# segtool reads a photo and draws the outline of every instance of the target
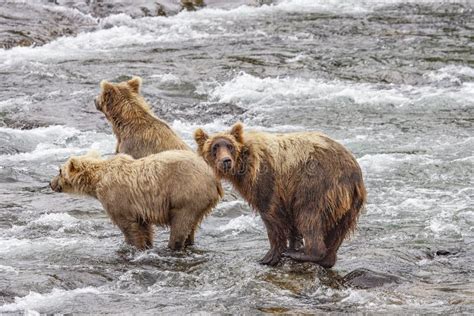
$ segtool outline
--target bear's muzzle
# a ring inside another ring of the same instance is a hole
[[[52,190],[56,192],[62,192],[62,188],[56,176],[55,178],[53,178],[49,184]]]
[[[98,98],[95,98],[94,101],[95,106],[97,110],[102,111],[101,105],[99,101],[98,102]]]

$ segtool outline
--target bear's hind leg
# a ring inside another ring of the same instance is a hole
[[[153,224],[141,222],[140,225],[140,230],[141,230],[145,240],[145,245],[147,249],[149,249],[153,247],[154,229],[154,228]]]
[[[325,268],[330,268],[334,266],[336,262],[337,258],[337,252],[340,246],[344,240],[347,234],[352,230],[355,225],[356,219],[360,210],[353,208],[347,212],[336,225],[335,227],[330,230],[325,239],[325,242],[328,250],[326,257],[317,263]]]
[[[283,254],[284,256],[292,259],[297,261],[308,262],[313,262],[318,263],[327,256],[327,249],[324,243],[320,238],[314,239],[313,235],[309,237],[304,236],[305,244],[304,248],[304,252],[299,251],[290,249]],[[313,239],[310,238],[313,237]]]
[[[304,246],[303,241],[303,237],[299,233],[296,228],[293,228],[290,234],[289,238],[288,242],[289,240],[288,250],[291,251],[298,251]]]
[[[304,247],[299,251],[294,249],[290,249],[284,253],[284,256],[292,259],[297,261],[308,262],[318,262],[327,256],[327,249],[324,238],[324,233],[320,218],[317,218],[310,223],[309,223],[303,219],[301,222],[300,228],[304,241]],[[302,214],[302,218],[308,218],[303,212]]]
[[[184,209],[174,209],[170,211],[172,218],[171,217],[170,237],[168,247],[173,250],[182,250],[186,247],[186,242],[191,234],[192,232],[194,236],[193,230],[195,227],[195,220],[192,211],[188,211]]]

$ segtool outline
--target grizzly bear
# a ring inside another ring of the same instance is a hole
[[[115,84],[103,80],[100,84],[101,92],[99,96],[95,98],[95,104],[97,109],[103,113],[112,126],[113,131],[117,139],[116,153],[123,153],[128,154],[136,159],[168,150],[192,150],[189,146],[170,128],[168,124],[155,116],[149,106],[140,93],[142,78],[134,76],[131,80]]]
[[[194,235],[197,227],[203,219],[219,201],[223,194],[221,186],[215,177],[211,169],[202,159],[193,152],[181,150],[171,150],[136,160],[129,155],[119,154],[111,158],[105,159],[89,154],[84,156],[72,157],[61,167],[58,175],[51,180],[50,187],[57,192],[74,193],[93,197],[99,200],[114,224],[118,226],[124,235],[126,242],[141,250],[153,247],[153,225],[170,226],[170,237],[168,246],[172,249],[179,250],[194,243]]]
[[[352,154],[340,144],[321,133],[313,132],[305,132],[281,134],[273,134],[261,132],[243,132],[243,124],[237,123],[228,131],[209,136],[201,129],[195,130],[195,140],[198,145],[198,152],[214,170],[217,176],[230,181],[236,189],[260,214],[266,228],[271,248],[259,263],[270,265],[275,265],[285,256],[298,261],[314,262],[324,267],[329,268],[335,265],[337,251],[347,234],[354,230],[360,212],[366,200],[366,194],[361,169]]]

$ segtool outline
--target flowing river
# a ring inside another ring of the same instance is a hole
[[[474,314],[474,9],[472,1],[279,0],[260,5],[205,7],[168,16],[132,17],[124,13],[97,18],[66,6],[55,6],[55,10],[75,21],[93,26],[74,35],[62,35],[42,45],[0,49],[0,314],[31,312],[50,313],[101,313],[118,314],[194,313],[205,312],[247,314],[271,312],[306,313],[328,312],[455,313]],[[343,243],[336,266],[330,270],[287,260],[273,268],[257,264],[269,247],[263,222],[227,184],[225,198],[200,227],[195,246],[179,254],[167,249],[168,230],[158,228],[153,249],[140,253],[125,246],[122,235],[95,200],[53,193],[47,184],[67,157],[95,149],[106,155],[114,152],[115,140],[106,118],[94,108],[100,80],[122,81],[134,74],[143,77],[143,94],[159,117],[166,120],[195,149],[192,133],[199,126],[216,133],[241,120],[251,129],[280,132],[318,130],[341,142],[353,152],[362,167],[368,192],[368,204],[354,236]]]

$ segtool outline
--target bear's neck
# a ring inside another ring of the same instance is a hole
[[[266,211],[261,208],[258,200],[259,196],[258,190],[262,189],[258,187],[258,180],[262,172],[266,173],[264,160],[260,153],[254,149],[251,145],[245,145],[237,160],[236,171],[229,179],[232,183],[235,189],[254,207],[259,211]]]
[[[74,182],[74,186],[77,188],[80,188],[80,193],[92,197],[97,198],[97,190],[99,183],[102,178],[105,171],[104,167],[100,164],[95,164],[90,166],[89,166],[87,171],[82,171],[80,175],[77,176]]]
[[[126,104],[125,106],[115,109],[111,110],[109,117],[113,127],[114,133],[118,135],[125,133],[129,134],[131,129],[132,133],[137,128],[143,128],[143,126],[148,126],[152,121],[154,122],[161,121],[155,117],[151,111],[145,109],[141,106],[136,104]]]

